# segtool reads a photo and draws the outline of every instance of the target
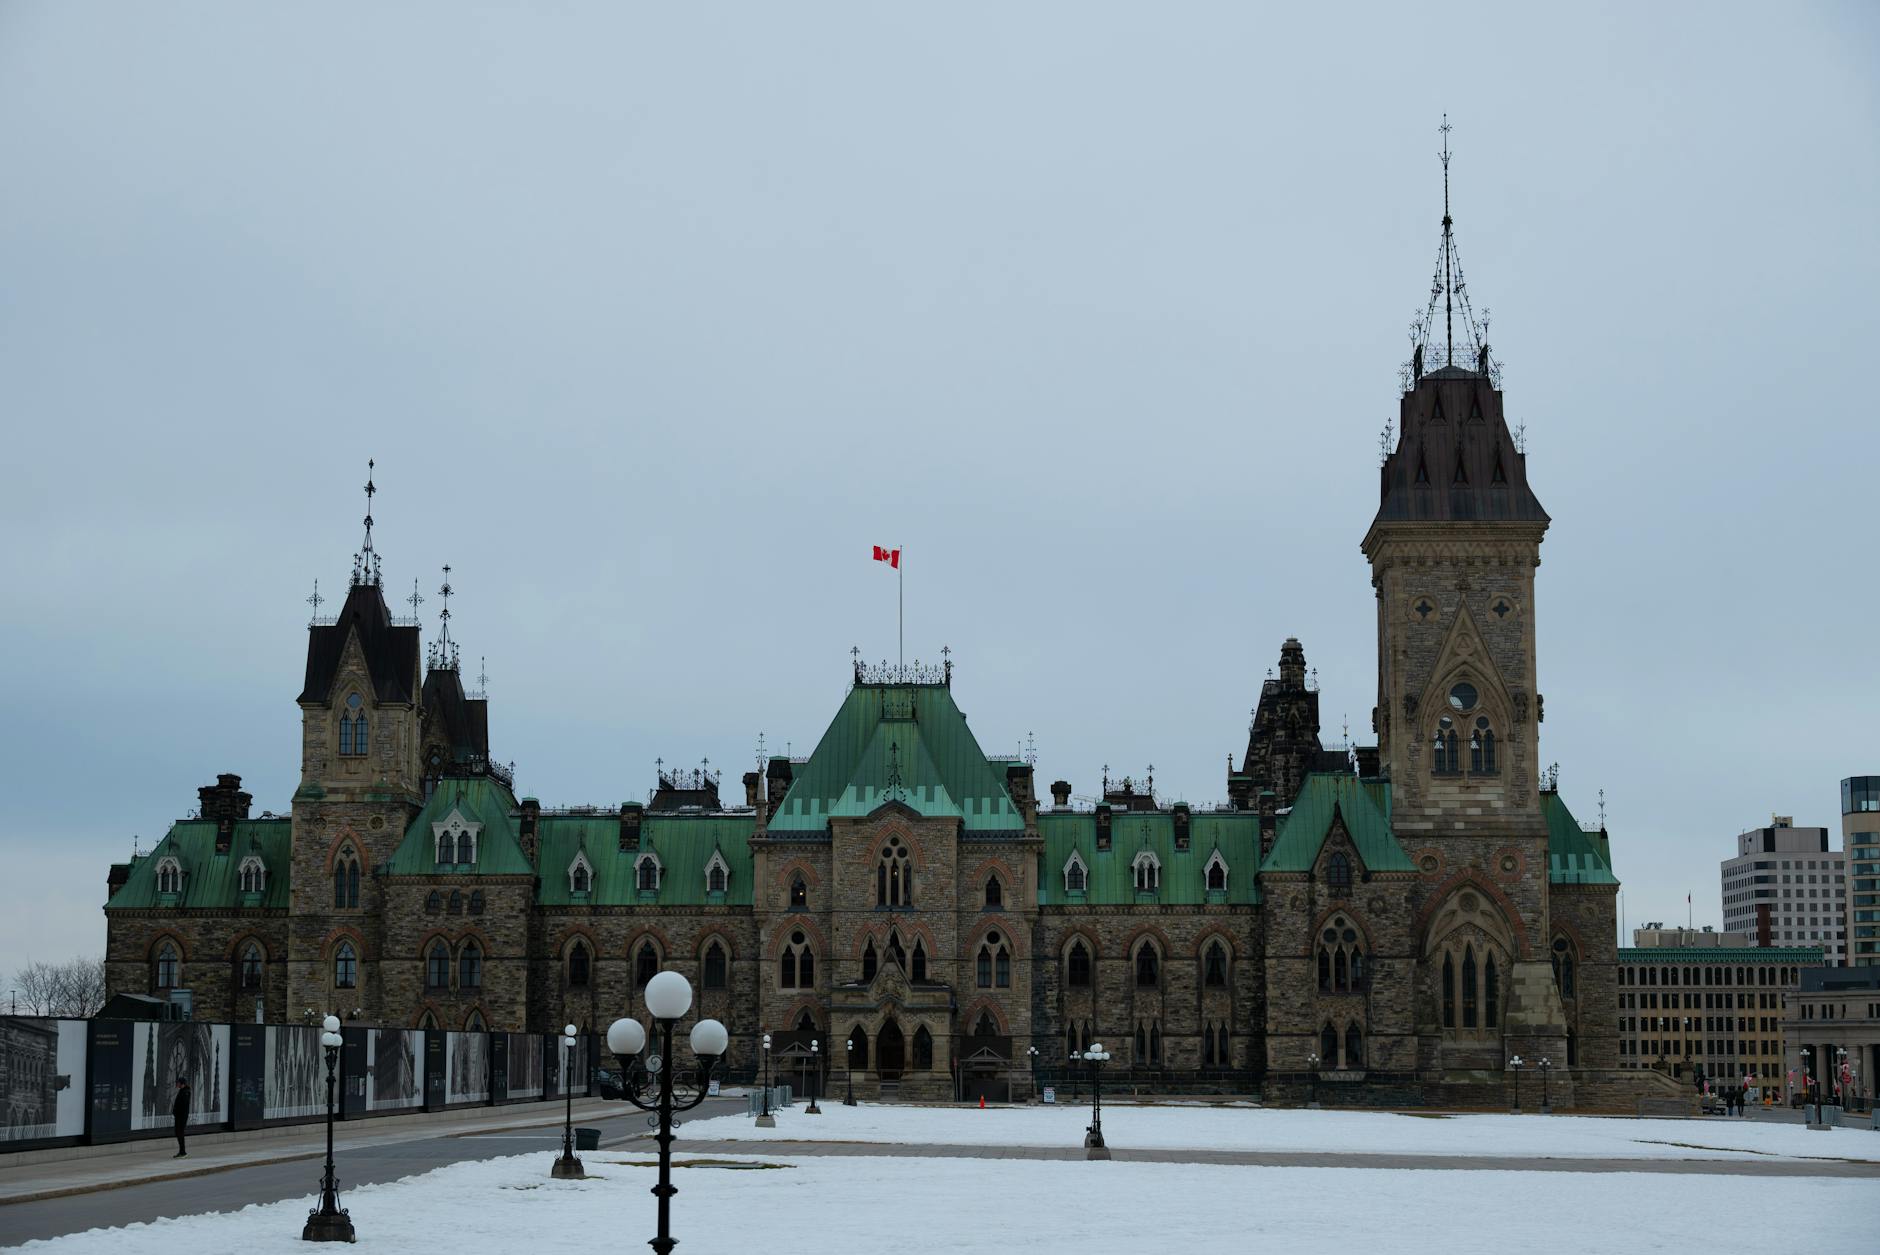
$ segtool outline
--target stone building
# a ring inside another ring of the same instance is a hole
[[[606,811],[543,808],[492,758],[487,702],[464,689],[447,625],[424,659],[417,626],[388,611],[369,525],[340,614],[311,626],[302,689],[302,776],[288,815],[252,818],[237,776],[223,776],[152,851],[110,872],[108,977],[112,991],[187,991],[198,1016],[292,1018],[326,1008],[380,1023],[535,1029],[637,1013],[650,975],[674,967],[701,989],[697,1010],[728,1024],[734,1072],[749,1072],[766,1031],[787,1068],[815,1038],[851,1063],[859,1092],[924,1097],[1023,1090],[1029,1063],[1061,1076],[1068,1057],[1097,1040],[1147,1084],[1212,1079],[1287,1099],[1316,1079],[1328,1101],[1501,1103],[1511,1054],[1553,1057],[1560,1104],[1625,1105],[1654,1078],[1619,1068],[1615,880],[1606,831],[1583,829],[1540,769],[1534,576],[1548,523],[1503,410],[1498,370],[1463,304],[1466,345],[1451,346],[1433,300],[1398,403],[1376,511],[1361,541],[1377,597],[1377,745],[1327,750],[1302,644],[1285,640],[1219,807],[1164,804],[1149,781],[1106,781],[1098,804],[1077,807],[1063,779],[1038,796],[1032,762],[983,753],[953,698],[953,668],[854,668],[851,689],[808,758],[770,757],[728,801],[714,775],[662,771],[650,797]],[[1446,304],[1454,242],[1446,215],[1437,287]]]

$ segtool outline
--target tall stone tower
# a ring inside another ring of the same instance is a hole
[[[351,586],[336,618],[310,623],[304,686],[298,698],[302,721],[302,775],[293,802],[291,925],[288,948],[287,1014],[293,1019],[308,1009],[347,1016],[357,1009],[370,1019],[379,1016],[378,966],[383,938],[378,869],[400,845],[409,819],[422,804],[419,627],[395,622],[384,599],[378,557],[372,547],[371,499],[376,490],[369,478],[364,542],[355,557]]]
[[[1380,505],[1362,546],[1372,568],[1378,619],[1378,697],[1374,715],[1383,770],[1391,782],[1393,830],[1424,873],[1426,935],[1420,940],[1432,982],[1424,1008],[1425,1027],[1448,1028],[1440,1066],[1480,1066],[1489,1062],[1487,1034],[1471,1040],[1444,1002],[1459,1000],[1439,987],[1444,957],[1455,969],[1486,952],[1500,954],[1508,978],[1501,1027],[1513,1049],[1562,1050],[1565,1028],[1547,957],[1548,830],[1542,808],[1536,733],[1542,710],[1536,668],[1534,575],[1549,518],[1528,484],[1526,462],[1506,423],[1496,364],[1466,298],[1448,205],[1448,151],[1444,143],[1445,209],[1432,299],[1421,322],[1399,410],[1397,442],[1382,466]],[[1445,929],[1464,939],[1445,944]]]

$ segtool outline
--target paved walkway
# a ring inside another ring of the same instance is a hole
[[[1880,1162],[1829,1158],[1798,1160],[1751,1158],[1536,1158],[1395,1154],[1356,1152],[1274,1152],[1191,1149],[1130,1149],[1112,1144],[1109,1148],[1114,1161],[1280,1167],[1350,1168],[1480,1171],[1687,1174],[1790,1178],[1880,1178]],[[674,1149],[683,1156],[763,1155],[780,1156],[877,1156],[931,1158],[1084,1160],[1082,1147],[940,1145],[921,1143],[877,1143],[822,1141],[738,1140],[697,1141],[681,1139]],[[622,1143],[602,1141],[603,1150],[618,1148]]]

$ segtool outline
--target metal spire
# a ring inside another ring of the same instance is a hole
[[[370,585],[376,586],[380,584],[380,565],[378,556],[373,549],[372,534],[373,521],[372,502],[376,489],[373,479],[375,460],[368,459],[368,482],[364,489],[367,499],[367,510],[364,520],[364,537],[361,548],[355,555],[353,571],[353,586]]]
[[[418,608],[423,600],[419,590],[419,579],[414,576],[413,587],[413,592],[407,600],[413,607],[413,618],[415,622],[419,612]]]
[[[450,580],[451,568],[449,564],[442,566],[443,582],[438,591],[442,602],[440,613],[440,634],[430,649],[430,664],[433,669],[457,671],[459,663],[458,645],[449,638],[449,623],[451,616],[448,603],[453,590]]]
[[[1439,251],[1426,308],[1411,323],[1412,356],[1401,372],[1405,390],[1412,389],[1428,368],[1461,366],[1489,376],[1494,386],[1500,387],[1500,367],[1491,359],[1487,338],[1488,318],[1486,309],[1480,322],[1474,317],[1455,239],[1450,192],[1450,165],[1453,154],[1449,145],[1450,125],[1445,114],[1439,128],[1443,143],[1439,156],[1443,172],[1443,212]],[[1464,362],[1455,361],[1456,338],[1455,315],[1461,313],[1466,337]],[[1436,304],[1440,297],[1444,316],[1444,341],[1440,348],[1434,342]]]
[[[319,592],[317,577],[314,581],[312,595],[307,599],[307,603],[312,607],[312,617],[310,622],[317,622],[320,607],[326,600]]]

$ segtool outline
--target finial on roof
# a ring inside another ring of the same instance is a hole
[[[1033,733],[1028,730],[1024,755],[1024,760],[1028,766],[1035,766],[1036,758],[1035,738]]]
[[[419,579],[414,576],[413,585],[413,592],[407,600],[413,607],[413,618],[416,619],[418,615],[418,609],[423,600],[419,590]]]
[[[442,604],[440,612],[440,635],[430,648],[430,664],[433,669],[457,671],[459,664],[459,647],[449,636],[449,623],[451,616],[448,602],[454,590],[450,582],[451,566],[447,563],[442,566],[443,581],[438,591]]]
[[[1607,816],[1606,811],[1605,793],[1602,787],[1598,793],[1598,808],[1600,828],[1603,832],[1606,827],[1606,820]]]
[[[479,691],[483,693],[487,698],[487,677],[486,656],[479,656],[479,672],[478,681]]]
[[[1443,172],[1443,208],[1441,240],[1427,304],[1411,325],[1412,357],[1402,374],[1406,390],[1414,387],[1434,360],[1441,368],[1470,367],[1500,387],[1499,369],[1492,358],[1487,339],[1487,310],[1479,322],[1473,314],[1455,240],[1450,191],[1451,151],[1448,138],[1452,127],[1444,113],[1441,125],[1442,147],[1439,156]],[[1444,341],[1434,341],[1436,307],[1439,297],[1442,302]],[[1458,345],[1454,323],[1458,312],[1463,318],[1466,344]]]
[[[318,620],[319,608],[326,600],[319,592],[317,577],[313,585],[313,591],[307,602],[312,608],[312,614],[310,622]]]
[[[367,510],[364,520],[364,537],[361,548],[355,555],[352,581],[354,586],[369,585],[376,586],[380,584],[380,563],[373,547],[372,536],[373,520],[372,501],[376,491],[373,475],[375,468],[375,460],[368,459],[368,482],[364,489],[367,500]]]

